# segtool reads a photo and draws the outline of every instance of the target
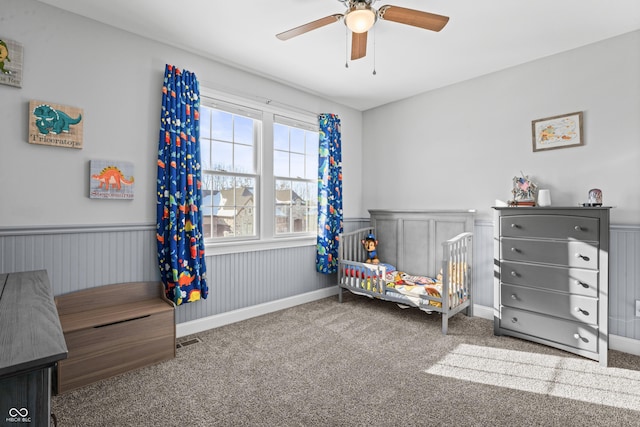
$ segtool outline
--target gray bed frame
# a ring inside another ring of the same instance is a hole
[[[442,333],[447,334],[449,318],[463,310],[467,316],[473,316],[472,259],[472,248],[475,211],[471,210],[380,210],[369,210],[371,226],[340,235],[338,283],[339,289],[339,301],[342,302],[342,293],[344,288],[355,294],[395,302],[401,305],[416,307],[429,313],[437,312],[442,314]],[[386,266],[364,263],[368,255],[361,242],[370,233],[374,233],[378,241],[377,254],[381,263],[395,266],[397,270],[413,275],[435,277],[442,270],[442,296],[451,295],[448,299],[425,295],[410,299],[385,285]],[[455,273],[451,272],[454,265],[458,269]],[[439,308],[432,303],[440,303]]]

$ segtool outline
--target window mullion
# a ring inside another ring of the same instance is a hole
[[[274,172],[274,148],[273,141],[274,137],[273,130],[273,114],[264,113],[263,118],[261,149],[259,155],[259,161],[261,181],[260,194],[260,210],[261,214],[260,219],[261,233],[262,237],[273,237],[275,234],[275,214],[273,206],[276,198]]]

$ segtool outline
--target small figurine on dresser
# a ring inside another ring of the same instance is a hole
[[[521,177],[517,176],[513,178],[513,186],[512,190],[513,200],[509,201],[509,206],[535,206],[536,194],[537,186],[526,176],[521,171]]]
[[[596,188],[589,190],[588,197],[588,201],[587,203],[583,203],[583,206],[588,207],[593,207],[602,206],[602,191],[599,189]]]

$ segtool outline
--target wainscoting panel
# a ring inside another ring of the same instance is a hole
[[[22,229],[0,229],[0,272],[4,273],[45,269],[48,272],[53,290],[55,295],[103,285],[133,281],[159,280],[156,253],[155,226],[147,225],[120,225],[116,226],[82,226],[65,228],[49,227]]]
[[[473,286],[474,304],[489,307],[493,307],[493,273],[494,275],[493,260],[494,256],[493,249],[493,223],[490,221],[476,221],[474,226],[473,271]]]
[[[364,219],[345,219],[343,222],[343,231],[346,233],[370,226],[370,222],[368,218]]]
[[[103,285],[134,281],[159,280],[156,250],[155,225],[112,226],[44,227],[36,229],[0,229],[0,273],[37,270],[43,269],[48,272],[53,290],[55,295]],[[315,246],[247,252],[206,257],[209,293],[208,299],[176,307],[176,323],[185,322],[259,304],[297,295],[335,285],[336,275],[325,275],[315,272]]]
[[[0,273],[5,273],[43,269],[47,269],[55,295],[107,284],[131,281],[159,280],[156,253],[155,225],[111,225],[105,226],[48,227],[32,228],[0,228]],[[336,282],[335,275],[322,275],[315,271],[315,246],[301,247],[207,256],[209,295],[208,300],[182,305],[176,311],[177,322],[182,323],[282,299],[333,286]],[[635,300],[640,298],[640,226],[611,226],[609,321],[609,334],[636,340],[640,340],[640,318],[635,317]],[[491,221],[477,221],[475,225],[474,262],[475,305],[491,307],[493,303],[493,225]],[[345,220],[344,230],[349,231],[368,226],[368,219]]]
[[[640,317],[635,317],[635,300],[640,300],[640,227],[626,226],[612,226],[610,237],[610,270],[609,321],[609,334],[640,340]]]
[[[302,247],[220,255],[206,257],[209,295],[206,300],[179,306],[176,312],[176,322],[180,323],[228,312],[317,290],[336,284],[336,276],[317,273],[315,269],[315,246]]]

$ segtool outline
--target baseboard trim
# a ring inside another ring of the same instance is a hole
[[[492,307],[483,306],[483,305],[474,304],[473,310],[474,317],[478,317],[489,320],[493,320],[494,316],[493,309]]]
[[[333,286],[327,288],[257,305],[182,323],[176,325],[176,337],[179,338],[252,318],[321,299],[337,295],[339,287]],[[609,335],[609,349],[640,356],[640,341],[616,335]],[[494,312],[492,307],[474,304],[474,316],[493,321]]]
[[[625,337],[614,335],[609,335],[609,349],[631,354],[633,355],[640,356],[640,340],[637,340]]]
[[[176,325],[176,337],[178,338],[216,328],[266,314],[336,295],[338,294],[338,286],[334,286],[286,298],[231,311],[186,322],[180,323]]]

